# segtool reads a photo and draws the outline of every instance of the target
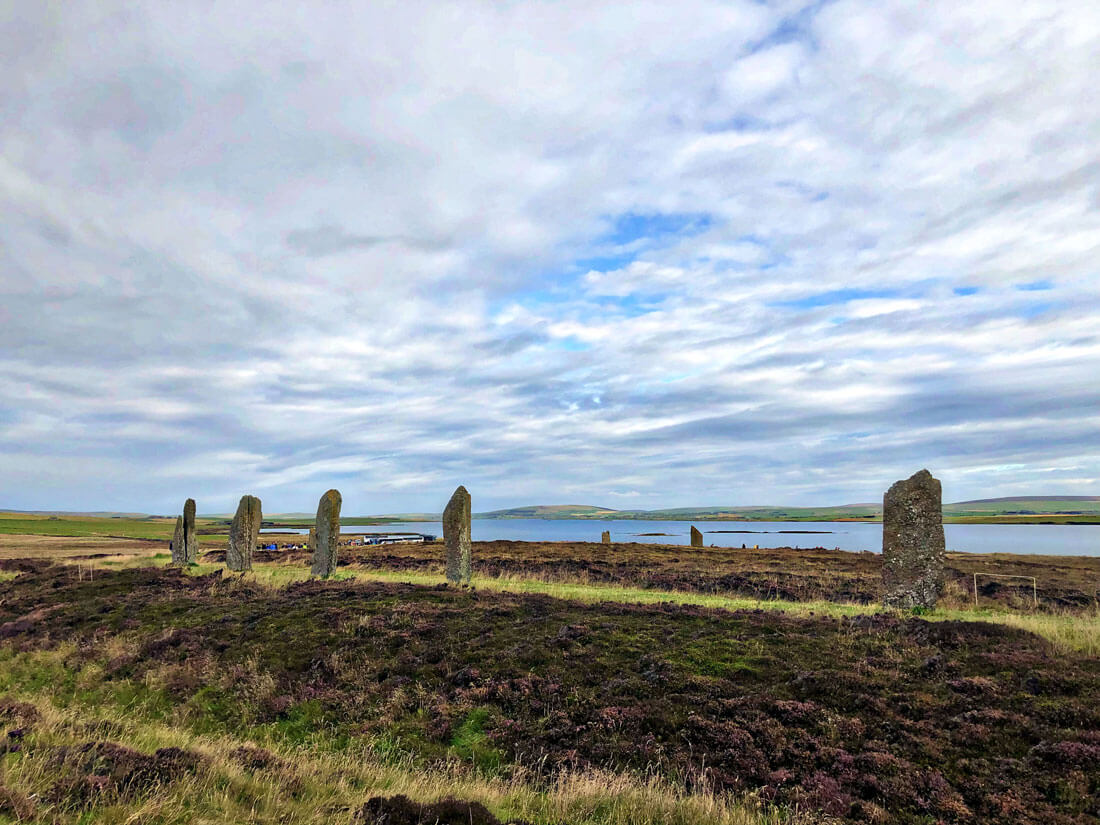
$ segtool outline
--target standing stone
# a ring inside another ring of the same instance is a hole
[[[226,559],[227,568],[236,571],[252,570],[252,555],[257,543],[262,517],[261,500],[253,496],[246,495],[241,498],[237,511],[231,524]]]
[[[693,524],[690,529],[690,542],[692,547],[703,547],[703,535]]]
[[[196,502],[190,498],[186,500],[183,513],[184,564],[197,564],[198,556],[198,550],[195,521],[196,517]]]
[[[942,484],[924,468],[908,479],[895,482],[885,494],[883,506],[883,559],[882,574],[885,606],[907,609],[918,607],[930,608],[935,606],[943,585],[945,542],[942,517]]]
[[[469,584],[472,575],[471,526],[471,498],[464,486],[458,486],[444,510],[442,519],[446,554],[446,576],[448,581],[457,584]]]
[[[315,551],[317,547],[317,533],[316,526],[309,528],[309,532],[307,544],[309,550]]]
[[[171,566],[182,566],[186,564],[185,555],[184,520],[182,516],[178,516],[176,522],[172,541],[170,546],[171,550]]]
[[[605,545],[610,545],[610,531],[603,531],[601,537],[601,543]]]
[[[330,489],[320,499],[317,511],[314,531],[315,537],[315,546],[311,570],[311,575],[328,578],[336,571],[340,524],[339,520],[342,502],[341,494],[336,489]]]

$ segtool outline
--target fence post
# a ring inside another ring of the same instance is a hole
[[[992,578],[1013,579],[1022,579],[1032,581],[1033,597],[1033,607],[1038,607],[1037,586],[1037,577],[1018,575],[1002,574],[982,573],[981,575]],[[973,573],[974,601],[975,608],[979,607],[978,597],[977,580],[979,573]]]

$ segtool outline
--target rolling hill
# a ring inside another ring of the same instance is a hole
[[[859,503],[832,506],[812,507],[754,506],[723,506],[676,508],[648,510],[621,510],[583,505],[541,505],[520,507],[475,514],[474,518],[489,519],[527,518],[560,519],[704,520],[769,521],[876,521],[881,519],[882,509],[879,503]],[[944,504],[944,519],[955,522],[986,522],[1023,523],[1039,521],[1063,523],[1100,521],[1100,496],[1023,496],[973,500]]]

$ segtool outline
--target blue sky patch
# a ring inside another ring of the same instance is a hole
[[[750,47],[749,52],[753,53],[791,42],[801,42],[812,48],[816,48],[817,44],[812,29],[813,19],[822,8],[829,4],[830,0],[818,0],[813,3],[782,20],[779,25],[768,34]]]
[[[1053,289],[1053,284],[1050,280],[1044,279],[1018,284],[1016,285],[1016,289],[1022,291],[1045,291]]]
[[[578,259],[575,263],[575,268],[582,274],[592,270],[603,272],[623,268],[635,260],[638,254],[635,250],[617,254]]]
[[[549,344],[549,348],[568,351],[582,351],[590,349],[590,345],[573,336],[567,336],[562,338],[556,339]]]
[[[1026,305],[1016,310],[1014,314],[1026,319],[1031,319],[1048,312],[1052,310],[1060,309],[1065,306],[1064,302],[1047,301]]]
[[[642,252],[675,242],[680,239],[700,234],[713,226],[712,218],[707,213],[640,213],[628,212],[607,220],[611,227],[592,244],[593,255],[576,259],[570,269],[580,274],[593,270],[603,272],[623,268],[637,259]]]
[[[958,296],[968,296],[973,295],[979,292],[981,288],[974,286],[964,286],[960,287],[955,287],[953,290],[954,294]]]
[[[651,214],[625,213],[614,219],[612,230],[599,240],[617,245],[630,244],[640,240],[658,241],[667,240],[671,237],[688,237],[699,234],[713,225],[710,216],[704,213],[655,213]]]

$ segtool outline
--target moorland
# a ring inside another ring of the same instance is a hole
[[[0,819],[37,822],[491,823],[513,821],[583,825],[602,823],[1100,823],[1100,558],[949,555],[946,594],[937,610],[918,615],[880,609],[877,554],[824,550],[758,550],[622,544],[474,542],[474,588],[443,585],[441,544],[344,547],[336,580],[308,581],[307,553],[292,550],[258,551],[251,574],[227,574],[220,559],[225,537],[200,530],[200,565],[172,570],[161,539],[0,535]],[[990,574],[1035,576],[1037,605],[1029,581],[993,578]]]

